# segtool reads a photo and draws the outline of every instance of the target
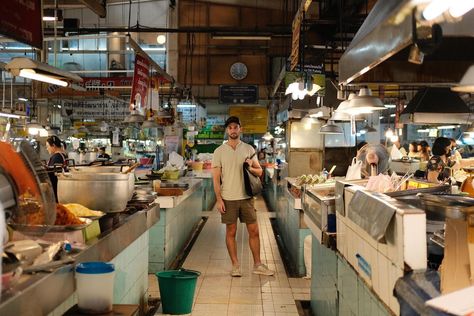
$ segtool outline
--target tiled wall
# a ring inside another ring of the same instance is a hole
[[[337,269],[338,273],[337,280],[339,295],[339,315],[384,316],[392,315],[383,304],[367,286],[363,280],[357,276],[356,272],[352,268],[344,259],[338,256],[337,263]]]
[[[384,305],[368,287],[362,279],[357,274],[347,261],[333,251],[320,244],[313,235],[312,252],[312,272],[311,295],[311,307],[314,314],[327,316],[338,315],[382,316],[387,316],[391,314]]]
[[[147,297],[148,281],[148,255],[149,235],[148,230],[111,261],[115,266],[114,293],[114,304],[142,304]],[[75,293],[48,315],[50,316],[58,316],[63,314],[71,307],[77,303],[77,297]]]
[[[290,204],[287,197],[283,194],[278,197],[276,213],[277,223],[282,236],[282,239],[289,254],[291,260],[299,276],[303,276],[306,275],[306,270],[304,264],[304,238],[310,234],[310,230],[306,228],[300,228],[300,210],[296,210]]]
[[[203,206],[203,211],[210,211],[216,202],[216,198],[213,187],[213,179],[211,178],[204,178],[202,182],[203,190],[203,200],[202,198]]]
[[[314,315],[321,315],[330,316],[337,315],[337,260],[335,252],[320,244],[318,240],[313,235],[312,240],[312,264],[311,268],[312,272],[311,285],[311,305]]]
[[[169,209],[161,209],[160,214],[160,221],[150,229],[149,260],[149,273],[155,273],[169,268],[171,264],[180,253],[202,217],[202,188],[200,188],[176,207]]]

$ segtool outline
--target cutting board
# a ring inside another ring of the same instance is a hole
[[[160,188],[156,191],[158,195],[159,196],[178,196],[183,195],[183,190],[180,188]]]

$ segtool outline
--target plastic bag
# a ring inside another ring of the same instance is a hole
[[[390,176],[382,174],[378,174],[380,175],[370,177],[366,186],[366,189],[370,191],[382,193],[388,192],[392,192],[395,189],[393,185],[392,179]]]
[[[355,158],[353,158],[352,163],[348,168],[347,171],[346,176],[346,180],[356,180],[361,179],[361,173],[362,161],[358,160]]]

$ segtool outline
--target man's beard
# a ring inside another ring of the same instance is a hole
[[[229,136],[228,134],[229,138],[234,140],[239,138],[239,134],[229,134]]]

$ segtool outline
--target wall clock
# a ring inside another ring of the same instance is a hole
[[[232,64],[230,68],[230,74],[233,79],[238,80],[242,80],[246,78],[248,73],[248,71],[247,67],[244,63],[240,62],[236,62]]]

